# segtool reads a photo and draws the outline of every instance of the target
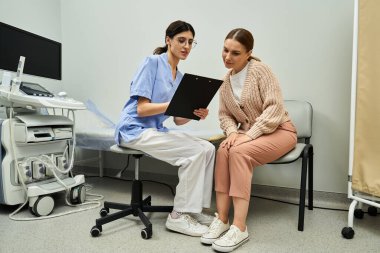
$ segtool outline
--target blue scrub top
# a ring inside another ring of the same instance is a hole
[[[130,92],[130,98],[127,102],[122,111],[119,123],[117,124],[115,134],[115,140],[118,145],[122,140],[127,143],[137,138],[145,129],[154,128],[158,130],[158,131],[167,132],[167,128],[163,126],[163,122],[169,117],[163,114],[164,113],[151,116],[143,117],[138,116],[137,111],[137,103],[139,97],[149,98],[152,103],[160,103],[169,102],[172,98],[183,76],[181,72],[177,71],[176,79],[173,81],[170,64],[168,62],[167,52],[160,55],[152,55],[147,57],[136,73],[131,83]]]

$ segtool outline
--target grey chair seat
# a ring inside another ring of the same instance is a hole
[[[297,160],[301,157],[302,153],[303,152],[306,145],[307,144],[301,143],[297,143],[295,148],[294,149],[278,159],[270,163],[271,164],[278,164],[291,163]]]

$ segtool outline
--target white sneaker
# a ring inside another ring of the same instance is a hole
[[[209,231],[202,235],[201,239],[200,239],[202,243],[207,244],[211,244],[215,241],[222,235],[227,231],[228,231],[230,226],[228,221],[227,224],[223,223],[219,218],[217,213],[216,212],[216,216],[210,226],[209,227]]]
[[[181,214],[179,218],[175,219],[172,218],[170,214],[169,213],[166,223],[166,227],[170,230],[178,232],[184,234],[192,236],[200,236],[206,232],[207,232],[208,228],[207,226],[199,224],[196,220],[189,215],[187,214]]]
[[[210,226],[210,225],[213,221],[215,217],[215,216],[210,215],[203,212],[199,213],[189,213],[194,219],[198,221],[198,223],[202,224],[203,225]]]
[[[231,225],[230,228],[226,234],[225,234],[219,239],[213,242],[212,247],[214,249],[221,252],[230,252],[232,251],[243,244],[249,240],[249,235],[247,229],[247,227],[243,233],[238,227],[234,226],[236,225]]]

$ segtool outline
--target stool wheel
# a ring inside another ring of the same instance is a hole
[[[90,231],[90,232],[93,238],[94,237],[98,237],[101,233],[102,231],[102,227],[100,226],[93,226]]]
[[[102,208],[99,213],[100,213],[100,216],[103,217],[107,216],[109,212],[109,208]]]
[[[141,237],[144,239],[150,239],[152,236],[152,231],[150,230],[151,229],[145,228],[141,230]]]

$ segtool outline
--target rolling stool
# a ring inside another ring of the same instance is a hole
[[[139,150],[121,147],[117,145],[113,145],[110,149],[112,152],[124,154],[131,155],[135,158],[135,177],[132,184],[132,195],[130,204],[126,204],[110,202],[104,201],[104,207],[100,211],[101,218],[96,219],[96,225],[92,227],[90,232],[93,237],[96,237],[100,235],[102,231],[102,225],[124,217],[133,214],[134,216],[138,216],[145,226],[141,233],[142,238],[147,239],[152,238],[152,225],[151,223],[144,213],[145,212],[171,212],[174,206],[151,206],[151,195],[142,200],[142,192],[143,190],[142,183],[139,179],[139,161],[142,156],[147,154]],[[121,210],[114,213],[109,214],[109,208]]]

